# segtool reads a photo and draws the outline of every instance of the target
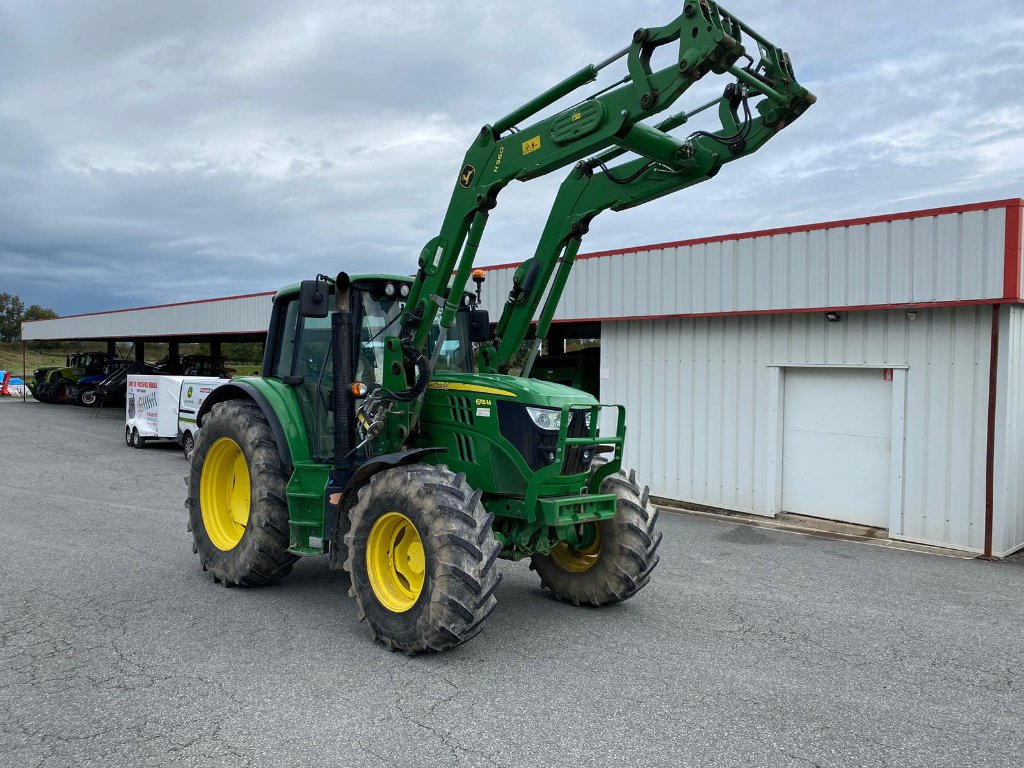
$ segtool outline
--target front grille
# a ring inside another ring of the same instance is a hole
[[[576,474],[588,471],[593,454],[594,446],[577,445],[568,447],[565,453],[563,464],[562,473],[566,475]],[[586,415],[589,411],[573,411],[567,432],[567,437],[572,438],[586,437],[590,432],[586,424]]]
[[[529,467],[534,470],[539,470],[550,465],[558,447],[558,433],[539,429],[530,418],[522,404],[499,400],[498,405],[499,428],[503,437],[511,443],[524,459]],[[577,474],[589,470],[589,460],[593,455],[593,448],[589,446],[573,446],[566,450],[562,466],[562,474]],[[568,437],[585,437],[588,433],[586,423],[587,410],[573,411],[567,434]],[[584,453],[590,454],[588,459],[584,460]]]

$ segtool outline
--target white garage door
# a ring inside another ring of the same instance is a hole
[[[878,369],[790,369],[784,371],[782,499],[784,511],[869,526],[889,528],[893,383],[891,373]]]

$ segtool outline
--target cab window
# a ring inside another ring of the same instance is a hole
[[[334,421],[331,394],[333,390],[333,360],[331,338],[331,318],[302,318],[292,376],[301,377],[301,382],[294,387],[309,440],[310,448],[314,460],[326,462],[333,458],[334,438]]]
[[[299,302],[295,299],[291,299],[284,310],[282,319],[277,329],[276,352],[270,374],[283,379],[291,375],[295,354],[296,327],[298,316]]]

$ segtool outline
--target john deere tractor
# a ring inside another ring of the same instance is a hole
[[[631,208],[712,178],[729,162],[754,152],[803,113],[816,99],[797,82],[788,55],[714,2],[687,0],[680,16],[665,26],[637,30],[628,46],[599,64],[587,67],[480,131],[466,153],[439,233],[421,251],[415,276],[324,274],[276,293],[261,377],[239,378],[210,394],[197,417],[201,426],[188,477],[189,526],[204,569],[224,585],[267,585],[285,576],[300,556],[326,555],[332,567],[347,571],[358,613],[386,647],[408,653],[448,649],[476,636],[496,604],[497,559],[528,560],[554,598],[577,605],[603,606],[631,598],[647,584],[658,561],[657,514],[645,489],[621,465],[627,424],[624,409],[562,384],[530,377],[588,225],[601,211]],[[473,267],[484,230],[501,190],[513,180],[527,181],[569,166],[534,256],[517,269],[507,301],[494,328],[480,300],[483,273]],[[665,111],[694,84],[713,73],[727,78],[722,94],[697,109],[643,122]],[[599,71],[624,58],[629,72],[615,83],[548,117],[529,120],[597,78]],[[672,133],[708,109],[714,124],[679,137]],[[669,47],[677,53],[662,70],[651,67],[654,52]],[[755,42],[753,57],[743,41]]]

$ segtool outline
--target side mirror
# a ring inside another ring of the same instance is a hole
[[[300,293],[300,316],[310,318],[324,318],[329,315],[330,305],[330,292],[327,283],[315,279],[301,282]]]
[[[481,343],[490,341],[491,337],[491,333],[489,319],[489,313],[485,310],[471,310],[469,313],[469,340],[472,342],[477,342]]]

